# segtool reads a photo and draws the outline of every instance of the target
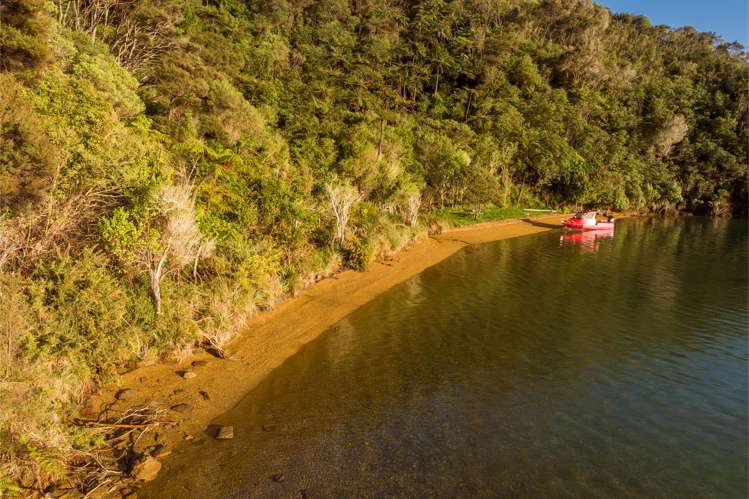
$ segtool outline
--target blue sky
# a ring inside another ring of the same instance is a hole
[[[665,24],[675,27],[692,26],[701,31],[710,31],[718,34],[728,41],[738,41],[745,46],[749,46],[749,9],[747,0],[594,0],[599,4],[607,7],[614,12],[627,12],[647,16],[654,25]]]

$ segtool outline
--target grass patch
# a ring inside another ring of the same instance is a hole
[[[507,219],[523,218],[529,216],[534,216],[533,212],[527,212],[519,207],[499,207],[495,205],[488,205],[482,211],[479,217],[475,217],[472,206],[458,206],[436,210],[435,214],[437,219],[443,220],[453,227],[461,227],[484,222],[497,221]]]

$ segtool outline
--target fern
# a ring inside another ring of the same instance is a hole
[[[55,479],[62,477],[65,469],[63,461],[60,455],[54,452],[39,448],[33,450],[30,454],[37,465],[45,474]]]
[[[0,471],[0,498],[14,498],[20,496],[20,488],[15,482],[8,474],[1,470]]]
[[[65,468],[64,459],[60,453],[53,450],[43,448],[28,442],[23,442],[27,455],[34,463],[42,474],[47,478],[54,480],[61,478],[65,473]]]

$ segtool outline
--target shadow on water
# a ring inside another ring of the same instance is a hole
[[[552,224],[538,221],[531,218],[525,218],[521,220],[524,221],[523,222],[533,226],[552,229],[561,228],[561,220],[559,224]]]

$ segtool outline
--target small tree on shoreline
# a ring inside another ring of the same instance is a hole
[[[177,272],[192,263],[194,274],[199,259],[210,256],[214,246],[213,241],[203,236],[197,224],[195,213],[195,202],[190,185],[186,183],[175,185],[163,185],[154,196],[152,205],[139,216],[122,208],[118,208],[111,217],[105,220],[102,225],[102,234],[111,251],[124,263],[135,268],[139,272],[145,271],[149,278],[149,285],[156,313],[161,314],[162,307],[161,290],[161,282],[167,274]]]
[[[347,183],[335,183],[326,185],[326,192],[331,208],[336,219],[336,242],[342,244],[345,239],[345,230],[349,220],[351,208],[361,197],[359,191],[353,186]]]
[[[410,227],[412,227],[416,225],[418,221],[418,216],[422,201],[421,193],[418,187],[412,186],[413,187],[403,189],[397,194],[395,209],[402,218],[404,224]]]

